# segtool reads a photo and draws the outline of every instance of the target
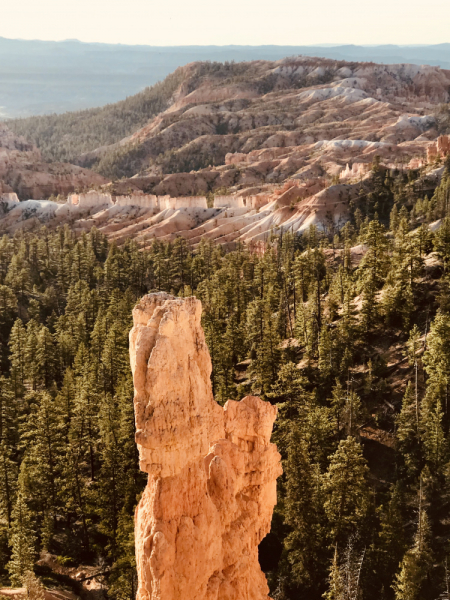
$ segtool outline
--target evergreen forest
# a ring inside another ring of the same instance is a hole
[[[43,228],[0,238],[0,585],[19,586],[32,570],[47,587],[72,585],[70,579],[49,568],[42,557],[50,554],[61,567],[96,566],[111,599],[134,600],[136,586],[132,514],[146,481],[139,469],[134,438],[133,391],[128,352],[132,307],[144,293],[162,290],[183,297],[196,295],[203,303],[203,324],[213,364],[212,383],[216,400],[221,403],[253,393],[279,406],[274,437],[284,461],[271,533],[260,545],[260,561],[275,600],[433,600],[450,598],[450,263],[450,164],[431,197],[411,192],[414,187],[406,174],[385,172],[376,161],[373,168],[373,191],[352,206],[352,219],[339,231],[320,231],[313,226],[301,236],[274,232],[263,248],[238,246],[230,252],[204,238],[194,249],[180,236],[170,243],[150,239],[146,248],[130,240],[118,247],[96,229],[76,236],[68,225],[54,230]]]
[[[192,92],[203,78],[212,77],[221,85],[251,80],[257,89],[266,93],[273,90],[275,82],[274,78],[256,79],[257,69],[251,63],[219,62],[198,62],[194,69],[178,68],[163,80],[124,100],[97,108],[93,108],[60,114],[38,115],[7,120],[7,126],[16,134],[24,137],[39,148],[45,161],[52,162],[57,161],[79,163],[81,155],[92,152],[101,147],[113,145],[102,161],[102,152],[99,156],[95,154],[82,160],[83,166],[88,166],[107,176],[119,177],[135,175],[131,165],[119,165],[120,161],[126,163],[129,154],[129,161],[139,157],[140,149],[132,144],[114,147],[114,145],[143,127],[153,118],[167,109],[174,101],[173,97],[182,82]]]

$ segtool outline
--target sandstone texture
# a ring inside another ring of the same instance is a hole
[[[194,298],[179,299],[164,293],[146,295],[133,310],[134,326],[130,334],[130,358],[134,378],[136,427],[141,469],[148,473],[148,483],[135,514],[136,557],[139,580],[138,600],[268,600],[268,587],[258,562],[258,545],[270,529],[273,508],[276,503],[276,479],[281,473],[280,456],[270,438],[277,408],[256,397],[246,397],[240,402],[228,401],[223,408],[214,401],[210,382],[211,362],[201,325],[201,302]]]

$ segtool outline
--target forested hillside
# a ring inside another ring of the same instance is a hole
[[[101,107],[66,113],[59,115],[54,114],[7,120],[8,127],[16,133],[31,141],[41,150],[44,160],[49,161],[72,162],[81,154],[105,145],[110,145],[130,135],[146,124],[148,120],[167,108],[172,95],[183,79],[182,70],[178,69],[160,82],[122,101]]]
[[[156,186],[166,175],[198,171],[201,178],[207,173],[225,175],[233,164],[241,170],[218,187],[248,186],[263,183],[281,183],[289,176],[302,180],[307,177],[339,174],[348,164],[369,162],[379,152],[387,163],[397,164],[425,157],[427,144],[448,130],[448,112],[450,72],[434,67],[399,64],[391,66],[303,57],[292,57],[277,61],[259,61],[235,63],[195,62],[179,68],[162,82],[120,102],[91,110],[7,121],[8,127],[38,147],[45,161],[66,161],[94,170],[109,179],[131,178],[137,174],[148,179],[148,187]],[[278,170],[273,161],[283,153],[290,156]],[[196,189],[175,193],[194,195],[205,193],[197,184]],[[314,163],[314,171],[303,170]],[[173,191],[157,190],[163,195]],[[189,177],[175,177],[184,182]]]
[[[132,141],[125,139],[142,128],[157,115],[164,112],[175,100],[174,95],[183,96],[189,94],[203,83],[210,81],[212,85],[221,88],[239,83],[250,89],[254,88],[256,93],[266,93],[272,90],[277,83],[277,78],[266,74],[262,77],[261,63],[207,62],[198,62],[177,69],[162,81],[122,101],[99,108],[88,109],[80,111],[7,120],[7,125],[15,134],[25,137],[28,141],[32,142],[41,150],[44,160],[72,162],[95,168],[101,173],[111,171],[111,162],[114,166],[113,177],[134,174],[139,161],[134,164],[133,159],[145,159],[145,152]],[[104,161],[97,164],[102,157],[104,146],[111,146]],[[167,117],[171,123],[178,121],[179,115],[175,114]],[[181,142],[186,142],[185,134],[175,141],[175,147]],[[94,153],[91,158],[88,153],[100,149],[98,156]],[[218,135],[224,135],[226,129],[221,131],[219,126]],[[162,147],[159,152],[163,153],[167,149]],[[200,159],[191,158],[195,163]],[[87,153],[88,157],[81,156]]]
[[[450,175],[448,167],[432,199],[407,196],[407,177],[400,174],[392,197],[375,163],[378,191],[368,197],[366,210],[356,209],[343,229],[329,238],[313,227],[303,236],[273,236],[264,252],[255,253],[242,246],[228,253],[204,239],[195,250],[180,236],[172,244],[155,241],[142,251],[131,241],[117,248],[95,229],[77,239],[68,226],[54,231],[20,232],[0,240],[0,574],[2,583],[19,584],[42,550],[54,554],[61,565],[100,565],[112,598],[133,599],[135,582],[132,514],[145,480],[138,467],[134,437],[132,387],[127,345],[133,304],[146,291],[163,290],[183,296],[196,295],[203,303],[203,323],[213,363],[214,396],[220,403],[255,392],[280,407],[274,438],[283,457],[284,472],[271,534],[262,542],[260,557],[275,599],[348,600],[360,597],[365,599],[430,600],[448,597],[450,478],[450,407],[447,399],[450,382]],[[47,586],[57,583],[49,568],[35,567]],[[439,228],[427,225],[441,218]],[[359,244],[359,265],[354,249]]]

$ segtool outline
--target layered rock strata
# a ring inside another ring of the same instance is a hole
[[[210,378],[212,367],[201,324],[201,302],[193,297],[182,299],[161,293],[146,295],[133,310],[134,326],[130,334],[130,355],[135,391],[136,440],[139,448],[141,470],[148,472],[148,483],[135,514],[136,557],[139,581],[138,600],[268,600],[268,587],[258,562],[258,545],[270,529],[273,508],[276,502],[276,479],[281,473],[280,456],[270,438],[277,408],[256,397],[246,397],[240,402],[229,400],[223,408],[214,401]]]

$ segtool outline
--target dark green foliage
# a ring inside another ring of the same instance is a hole
[[[256,393],[280,408],[273,435],[284,462],[272,532],[264,544],[264,563],[274,599],[359,598],[372,600],[435,599],[445,591],[449,542],[450,478],[449,430],[450,328],[445,219],[439,232],[410,231],[405,186],[396,186],[398,209],[391,214],[390,234],[376,216],[346,226],[331,239],[313,227],[303,236],[272,236],[262,253],[238,246],[229,253],[204,238],[194,251],[181,236],[170,243],[154,240],[143,250],[130,240],[118,248],[95,229],[76,238],[67,227],[53,232],[21,233],[0,240],[1,363],[0,390],[0,578],[19,577],[35,554],[43,549],[76,562],[101,561],[109,566],[109,594],[120,600],[133,599],[136,589],[132,513],[144,484],[137,462],[127,336],[133,303],[145,292],[163,290],[184,297],[195,294],[203,304],[203,325],[213,364],[212,385],[218,403]],[[352,262],[351,246],[364,243],[367,251],[358,266]],[[431,272],[425,269],[434,243],[433,261],[441,261]],[[439,197],[448,181],[445,177],[435,196]]]
[[[71,162],[81,154],[92,151],[99,147],[112,144],[130,135],[149,121],[152,117],[166,109],[173,94],[183,79],[182,69],[178,69],[163,81],[137,94],[117,103],[77,112],[70,112],[60,115],[51,115],[31,117],[8,121],[8,127],[18,134],[33,142],[41,149],[45,160]]]
[[[12,583],[17,583],[32,566],[36,552],[43,549],[79,562],[92,561],[100,556],[112,565],[112,578],[126,587],[135,577],[131,567],[128,537],[133,510],[145,481],[139,470],[134,440],[133,389],[129,370],[128,335],[133,304],[153,283],[153,269],[148,257],[130,242],[118,251],[114,246],[109,247],[104,237],[95,230],[77,240],[67,228],[51,234],[44,229],[37,234],[3,238],[1,243],[5,264],[0,291],[3,300],[2,327],[3,360],[0,381],[0,533],[1,553],[0,577],[5,578],[7,566]],[[6,533],[10,548],[3,543]]]
[[[166,139],[153,138],[148,143],[140,141],[126,143],[121,142],[149,123],[153,117],[165,111],[177,98],[177,91],[182,85],[181,94],[189,94],[202,85],[205,80],[214,82],[218,87],[244,82],[259,94],[266,94],[279,85],[279,77],[273,74],[261,76],[260,64],[248,62],[237,63],[201,62],[178,68],[161,82],[119,102],[102,107],[80,111],[8,120],[8,127],[34,144],[40,149],[45,160],[51,162],[57,161],[70,162],[93,169],[109,178],[130,177],[153,164],[162,166],[164,173],[185,172],[223,163],[226,153],[230,151],[229,139],[224,144],[220,138],[238,133],[238,129],[229,132],[227,122],[219,120],[211,130],[207,127],[204,133],[216,134],[217,139],[211,150],[204,150],[200,141],[192,139],[183,131],[179,131],[172,144]],[[166,126],[176,124],[181,114],[166,115],[164,117]],[[190,142],[194,144],[180,149],[180,139],[184,139],[182,146]],[[299,87],[308,83],[304,81]]]

